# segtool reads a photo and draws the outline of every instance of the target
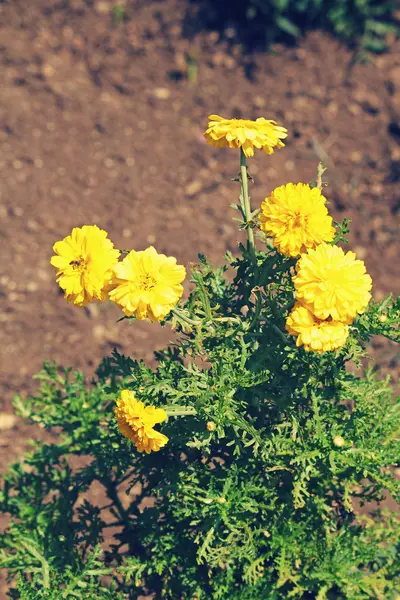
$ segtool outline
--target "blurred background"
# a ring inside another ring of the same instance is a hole
[[[188,265],[196,260],[199,251],[216,263],[222,263],[225,249],[235,252],[240,237],[229,204],[236,201],[239,187],[230,180],[238,173],[238,154],[206,145],[202,136],[210,113],[231,117],[275,119],[290,130],[286,147],[269,158],[261,153],[250,161],[252,203],[255,208],[278,184],[313,180],[320,159],[328,165],[326,193],[334,219],[352,218],[350,243],[373,277],[375,298],[380,300],[389,292],[400,293],[399,240],[400,182],[400,73],[399,8],[394,1],[349,0],[135,0],[0,0],[0,254],[0,429],[1,467],[20,451],[28,430],[12,416],[11,399],[15,392],[28,393],[36,387],[31,378],[46,358],[85,371],[90,376],[101,359],[114,349],[151,362],[153,351],[174,337],[170,330],[146,323],[116,323],[121,313],[111,305],[91,305],[83,310],[66,304],[58,289],[50,261],[53,243],[69,234],[73,227],[91,223],[107,230],[116,247],[142,249],[150,245]],[[383,375],[398,369],[396,347],[377,338],[370,351]]]

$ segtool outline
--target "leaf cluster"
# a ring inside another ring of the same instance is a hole
[[[399,28],[395,16],[397,5],[396,0],[247,0],[243,1],[235,0],[228,3],[222,0],[210,2],[206,0],[196,0],[202,10],[203,17],[210,26],[224,28],[235,25],[239,35],[243,35],[249,44],[268,45],[276,41],[296,39],[310,29],[323,28],[356,47],[373,52],[383,52],[387,47],[387,39],[389,35],[398,35]]]

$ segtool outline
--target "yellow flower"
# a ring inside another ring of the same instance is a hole
[[[340,321],[324,320],[317,319],[308,309],[297,303],[286,320],[286,328],[289,333],[297,336],[296,345],[299,346],[304,345],[305,351],[312,351],[320,353],[334,350],[343,346],[345,343],[349,334],[349,326]]]
[[[184,267],[176,264],[176,259],[156,252],[155,248],[151,246],[145,250],[137,252],[133,250],[120,262],[114,266],[114,276],[112,282],[112,289],[109,293],[110,299],[117,304],[121,305],[123,312],[128,316],[135,315],[137,319],[143,320],[147,317],[152,321],[158,321],[164,318],[172,309],[182,296],[183,290],[181,283],[187,274]]]
[[[217,115],[209,115],[208,130],[203,134],[208,143],[216,147],[242,148],[245,155],[248,157],[254,156],[254,148],[261,149],[267,154],[272,154],[275,148],[281,148],[285,146],[281,140],[287,138],[287,129],[277,125],[275,121],[267,120],[261,117],[255,121],[240,119],[225,119]]]
[[[367,274],[364,262],[356,259],[355,254],[350,251],[345,253],[341,247],[325,244],[322,244],[302,255],[297,264],[297,273],[293,278],[297,298],[300,303],[307,306],[318,319],[329,319],[349,323],[366,308],[371,298],[370,292],[372,285],[371,277]]]
[[[334,437],[333,442],[336,447],[343,447],[345,444],[346,443],[344,438],[341,436],[338,435]]]
[[[326,199],[318,188],[311,189],[309,185],[301,183],[296,184],[290,183],[275,189],[272,193],[261,205],[261,212],[259,216],[261,228],[268,236],[273,238],[274,246],[284,255],[294,257],[299,255],[325,241],[328,242],[333,240],[335,232],[331,218],[325,205]]]
[[[82,307],[89,302],[96,300],[103,300],[107,298],[107,287],[111,279],[113,266],[117,263],[120,252],[115,248],[106,231],[99,229],[96,225],[90,226],[85,225],[81,228],[74,228],[69,236],[54,244],[53,250],[57,255],[52,257],[50,262],[57,270],[57,281],[63,290],[66,300]]]
[[[163,409],[152,406],[145,406],[143,402],[137,400],[134,392],[129,390],[122,390],[114,411],[120,432],[134,443],[139,452],[145,452],[148,454],[152,451],[159,451],[161,447],[165,446],[168,441],[168,437],[154,429],[155,425],[166,420],[167,416]]]

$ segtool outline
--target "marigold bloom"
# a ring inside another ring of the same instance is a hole
[[[225,119],[217,115],[209,115],[208,130],[203,134],[208,143],[216,147],[242,148],[245,155],[248,157],[254,156],[254,148],[261,149],[267,154],[272,154],[275,148],[281,148],[285,146],[281,140],[287,138],[287,129],[277,125],[275,121],[259,118],[255,121],[242,119]]]
[[[349,332],[349,326],[340,321],[324,320],[317,319],[307,308],[297,303],[286,320],[286,329],[291,334],[297,336],[296,343],[297,347],[303,345],[306,351],[312,351],[320,353],[334,350],[343,346],[348,338]]]
[[[331,218],[325,205],[326,199],[318,188],[311,189],[308,184],[301,183],[295,184],[289,183],[276,188],[271,194],[261,205],[261,212],[259,216],[261,228],[268,236],[273,238],[273,242],[276,248],[283,254],[290,257],[295,257],[325,241],[328,242],[333,240],[335,232]]]
[[[152,451],[159,451],[161,447],[165,446],[168,441],[168,437],[154,429],[155,425],[166,420],[167,414],[163,409],[152,406],[145,406],[143,402],[137,400],[134,392],[130,390],[122,390],[114,411],[120,432],[134,443],[139,452],[145,452],[148,454]]]
[[[183,290],[181,283],[187,274],[184,266],[177,265],[175,257],[168,257],[163,254],[158,254],[155,248],[151,246],[145,250],[137,252],[133,250],[120,262],[114,266],[114,275],[112,281],[112,289],[109,293],[110,299],[121,306],[124,313],[128,316],[135,315],[137,319],[142,320],[148,318],[152,321],[158,321],[164,318],[172,309],[182,296]]]
[[[53,251],[57,254],[52,257],[50,262],[57,270],[57,281],[64,292],[65,298],[76,305],[81,306],[95,300],[103,300],[107,298],[107,287],[111,279],[113,266],[117,263],[120,254],[108,237],[108,233],[95,225],[91,226],[86,225],[81,228],[74,228],[69,236],[54,244]]]
[[[321,244],[315,248],[302,255],[297,264],[297,273],[293,278],[297,298],[301,304],[306,305],[318,319],[326,319],[330,318],[335,321],[341,321],[349,323],[366,308],[371,298],[370,292],[372,285],[371,277],[367,274],[364,262],[356,259],[356,255],[350,251],[346,253],[340,247],[327,244]]]

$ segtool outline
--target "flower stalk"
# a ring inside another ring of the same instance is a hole
[[[165,411],[168,417],[189,416],[193,416],[197,414],[197,412],[195,408],[190,406],[176,406],[173,405],[169,406],[164,406],[163,408]]]
[[[252,225],[252,213],[250,203],[250,199],[248,191],[248,177],[246,156],[242,148],[240,148],[240,174],[241,188],[240,203],[245,223],[245,227],[248,235],[248,247],[252,261],[255,263],[256,258],[254,233]]]
[[[192,319],[189,317],[182,311],[178,308],[176,307],[171,310],[171,314],[173,314],[178,321],[182,321],[188,325],[192,327],[196,327],[200,325],[201,325],[202,321],[197,319],[197,320]]]

